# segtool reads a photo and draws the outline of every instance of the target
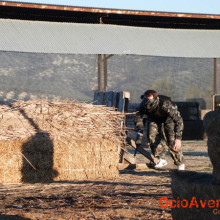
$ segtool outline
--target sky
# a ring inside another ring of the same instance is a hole
[[[85,7],[106,8],[119,9],[134,10],[149,11],[172,12],[192,13],[207,14],[215,14],[220,15],[220,0],[18,0],[20,1],[14,0],[10,1],[21,2],[35,3],[46,4],[60,5],[79,6]],[[5,0],[0,0],[1,2]]]

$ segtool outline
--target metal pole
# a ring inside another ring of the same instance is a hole
[[[107,55],[104,55],[104,92],[107,92],[107,79],[108,81],[107,76]]]
[[[102,55],[100,54],[98,54],[98,90],[96,91],[101,92],[102,90]]]
[[[217,77],[217,58],[214,58],[214,94],[217,94],[218,92],[218,85],[217,80],[218,82]]]

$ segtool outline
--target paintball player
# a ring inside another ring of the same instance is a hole
[[[181,143],[183,127],[183,120],[178,110],[176,105],[171,101],[170,97],[159,95],[156,91],[152,90],[147,90],[142,98],[142,100],[138,108],[138,111],[135,118],[135,122],[136,126],[135,130],[139,133],[143,133],[144,125],[143,120],[143,116],[147,116],[147,135],[149,139],[151,151],[156,158],[158,158],[158,162],[155,166],[155,168],[159,168],[167,165],[167,161],[165,159],[166,150],[165,145],[167,144],[170,153],[175,165],[177,166],[178,170],[185,170],[185,165],[183,161],[183,155],[181,149]],[[164,145],[163,137],[166,143]]]

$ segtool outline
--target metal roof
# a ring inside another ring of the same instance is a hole
[[[115,25],[95,24],[69,23],[50,22],[40,21],[31,21],[8,19],[0,19],[0,51],[7,51],[42,53],[84,54],[131,54],[157,56],[182,57],[194,57],[207,58],[220,57],[220,30],[192,30],[159,28],[141,27],[132,27]]]
[[[0,1],[0,5],[21,8],[26,8],[43,9],[43,10],[47,9],[52,10],[72,11],[90,12],[97,13],[112,14],[135,15],[142,16],[142,15],[146,16],[150,16],[171,17],[178,17],[195,18],[216,19],[220,19],[220,15],[210,14],[187,13],[183,13],[165,12],[158,12],[134,10],[113,9],[100,8],[72,6],[62,5],[44,4],[28,3],[22,2],[18,2],[2,1],[1,3]]]
[[[85,7],[65,6],[42,4],[1,1],[0,4],[0,18],[20,19],[27,20],[40,20],[45,21],[64,22],[87,23],[96,23],[110,24],[131,26],[150,27],[189,29],[220,29],[220,15],[202,14],[181,13],[159,12],[146,11],[128,10],[111,9],[91,8]]]

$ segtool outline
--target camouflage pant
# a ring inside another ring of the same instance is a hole
[[[147,128],[147,134],[149,139],[150,145],[151,150],[154,156],[158,158],[162,158],[164,159],[166,152],[166,146],[168,146],[168,149],[173,160],[175,165],[179,165],[182,164],[184,159],[181,150],[180,151],[176,151],[173,149],[175,140],[175,133],[174,128],[175,130],[175,125],[172,119],[171,118],[167,118],[167,120],[163,123],[158,123],[151,121],[150,121],[146,124]]]

